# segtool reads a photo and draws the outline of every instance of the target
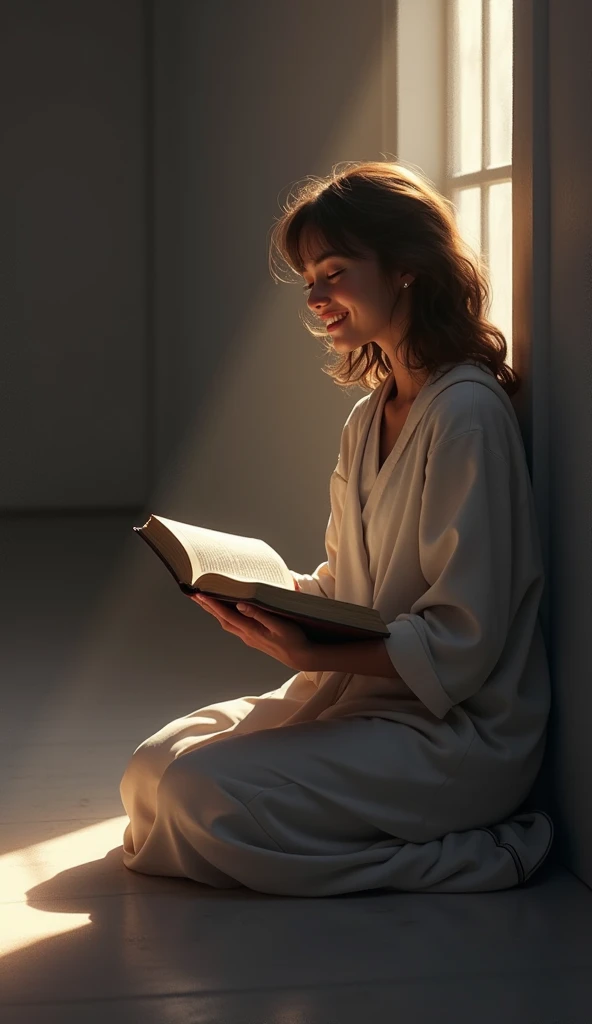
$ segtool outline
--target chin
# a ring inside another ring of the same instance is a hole
[[[365,342],[355,338],[352,336],[347,336],[335,337],[331,334],[330,337],[334,344],[346,344],[350,346],[353,344],[357,347],[361,347]]]

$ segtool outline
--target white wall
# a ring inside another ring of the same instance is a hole
[[[397,87],[396,120],[396,151],[398,159],[416,166],[442,191],[446,189],[446,118],[447,98],[444,86],[446,72],[446,0],[399,0],[397,7],[397,42],[395,63]]]
[[[2,157],[0,164],[0,295],[0,438],[0,511],[106,508],[141,504],[146,496],[148,458],[146,311],[146,114],[144,17],[142,0],[109,0],[82,4],[75,0],[2,0],[0,40],[0,114]]]

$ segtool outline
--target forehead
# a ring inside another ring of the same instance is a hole
[[[333,257],[352,260],[370,258],[370,251],[361,243],[348,235],[344,236],[341,242],[341,231],[332,240],[325,238],[318,228],[307,225],[303,229],[298,240],[297,250],[301,261],[302,269],[301,273],[310,272],[325,260]]]
[[[318,266],[324,260],[333,257],[343,257],[344,255],[335,250],[330,249],[326,249],[319,253],[316,253],[314,257],[311,258],[308,264],[304,262],[304,268],[307,269]]]
[[[302,261],[303,269],[309,271],[317,266],[327,258],[345,256],[346,254],[341,252],[317,231],[313,231],[310,226],[304,228],[300,236],[298,243],[298,251]]]

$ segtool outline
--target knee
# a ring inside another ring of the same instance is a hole
[[[157,786],[160,779],[165,771],[170,760],[173,755],[163,744],[156,741],[156,737],[149,737],[136,748],[128,762],[121,780],[120,787],[122,794],[138,788],[153,787]]]
[[[166,766],[156,784],[157,788],[156,800],[162,807],[167,806],[169,813],[187,815],[196,822],[204,812],[207,816],[207,809],[215,798],[217,785],[215,773],[205,767],[204,751],[193,750],[172,759]]]
[[[182,790],[190,786],[192,780],[215,777],[215,769],[212,761],[216,754],[207,748],[189,750],[169,759],[160,773],[160,783],[168,789],[177,789]]]
[[[176,803],[181,804],[188,802],[193,805],[198,797],[198,802],[205,798],[209,799],[230,783],[232,789],[236,788],[232,776],[232,767],[228,764],[227,752],[220,749],[220,744],[215,743],[210,745],[186,751],[171,759],[164,768],[159,779],[158,788],[163,800],[173,798]]]

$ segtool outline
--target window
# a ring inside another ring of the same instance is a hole
[[[448,73],[447,192],[457,211],[457,220],[462,236],[482,258],[488,269],[492,288],[492,302],[488,318],[503,331],[508,345],[507,363],[512,364],[512,34],[512,0],[452,0],[448,6]]]

